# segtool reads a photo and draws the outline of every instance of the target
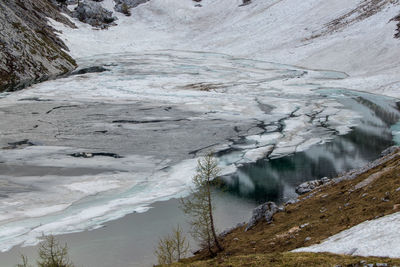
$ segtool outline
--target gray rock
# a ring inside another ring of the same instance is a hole
[[[253,209],[253,213],[251,218],[245,230],[246,231],[247,231],[253,228],[257,223],[263,219],[265,219],[270,224],[273,220],[273,215],[277,213],[279,210],[278,206],[273,202],[267,202]]]
[[[300,228],[304,228],[308,226],[309,224],[310,223],[306,223],[301,225],[300,224]]]
[[[117,18],[112,16],[112,12],[104,8],[98,3],[93,1],[86,0],[79,3],[73,12],[73,16],[77,18],[81,21],[89,24],[95,27],[106,28],[112,24]]]
[[[76,71],[72,72],[72,75],[78,75],[90,73],[98,73],[107,71],[109,70],[101,66],[92,66],[94,67],[82,68],[84,69],[79,69]]]
[[[388,148],[381,152],[381,156],[383,157],[393,153],[399,150],[400,147],[398,146],[392,146]]]
[[[23,139],[25,140],[14,142],[10,142],[7,147],[3,147],[3,149],[11,149],[24,148],[29,146],[33,146],[36,145],[36,144],[32,142],[27,139]]]
[[[38,82],[60,75],[67,73],[75,69],[76,65],[75,61],[66,53],[68,49],[62,41],[58,38],[53,29],[48,23],[48,17],[71,27],[76,26],[64,16],[60,15],[60,8],[49,1],[45,0],[27,0],[21,1],[9,0],[0,2],[0,91],[11,91],[23,88],[33,83]]]
[[[329,178],[325,177],[318,180],[314,180],[305,182],[296,187],[295,191],[300,195],[306,194],[307,193],[311,191],[320,186],[330,183],[331,180]]]
[[[376,266],[379,267],[386,267],[389,265],[385,263],[376,263]]]
[[[76,153],[70,154],[70,156],[78,158],[92,158],[98,156],[109,157],[116,158],[121,158],[123,157],[119,155],[114,153],[102,152],[86,153],[88,152],[78,152]]]
[[[115,11],[128,15],[130,15],[130,9],[133,8],[134,8],[141,4],[148,2],[150,0],[115,0],[115,8],[114,6]]]
[[[285,205],[288,205],[297,203],[300,201],[297,199],[292,199],[288,200],[286,203],[285,201]]]
[[[242,4],[240,5],[239,6],[239,7],[249,5],[251,2],[251,0],[243,0]]]
[[[321,184],[325,184],[331,181],[330,180],[330,179],[326,177],[324,177],[319,180],[323,183]]]

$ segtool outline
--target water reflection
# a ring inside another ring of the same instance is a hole
[[[267,201],[283,202],[296,196],[294,187],[304,181],[326,177],[334,177],[345,171],[362,166],[368,162],[377,158],[384,149],[394,144],[394,140],[391,127],[400,121],[399,105],[394,99],[370,94],[340,90],[320,90],[319,92],[322,96],[335,98],[346,108],[357,112],[363,117],[359,119],[357,126],[348,134],[341,136],[337,136],[330,142],[320,145],[316,145],[305,151],[277,159],[263,159],[254,164],[248,164],[241,167],[234,175],[222,178],[224,189],[228,193],[260,203]]]

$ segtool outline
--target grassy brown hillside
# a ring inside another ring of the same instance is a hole
[[[374,264],[372,266],[400,266],[400,259],[395,259],[371,257],[361,257],[337,255],[326,253],[294,253],[286,252],[284,253],[277,253],[257,254],[237,256],[230,256],[232,257],[210,259],[201,261],[185,262],[175,264],[172,266],[182,266],[205,267],[215,266],[228,267],[248,267],[252,266],[269,267],[285,266],[290,267],[300,267],[319,266],[323,267],[344,266],[348,267],[363,266],[369,264]]]
[[[345,265],[359,261],[359,258],[337,256],[337,255],[304,253],[300,254],[287,252],[293,249],[318,243],[327,238],[362,222],[400,211],[400,151],[384,157],[377,166],[363,172],[352,179],[330,184],[319,188],[300,198],[300,202],[284,206],[286,211],[275,214],[273,223],[261,222],[251,230],[244,232],[245,226],[236,229],[225,237],[222,243],[225,250],[212,260],[208,260],[205,251],[187,260],[182,264],[197,266],[314,266],[332,266],[332,263]],[[305,265],[291,263],[299,261],[306,262]],[[400,261],[395,260],[391,263],[399,265]],[[377,262],[376,258],[371,260]],[[203,262],[207,259],[208,263]]]

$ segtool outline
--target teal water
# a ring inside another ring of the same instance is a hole
[[[295,186],[305,181],[326,177],[331,178],[351,169],[360,167],[377,158],[384,149],[396,144],[400,144],[400,116],[399,105],[396,99],[353,91],[333,89],[317,90],[324,97],[334,97],[347,109],[355,111],[362,116],[357,120],[357,126],[353,128],[351,132],[345,135],[337,135],[330,141],[323,144],[313,146],[305,151],[275,159],[268,158],[260,160],[254,164],[244,164],[235,174],[222,178],[224,189],[227,193],[259,203],[270,201],[281,203],[296,197]],[[230,154],[236,151],[229,151]]]

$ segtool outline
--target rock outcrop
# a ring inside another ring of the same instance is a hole
[[[305,182],[296,187],[295,191],[296,191],[297,194],[302,195],[307,193],[311,191],[320,186],[330,183],[331,181],[329,178],[325,177],[318,180],[314,180]]]
[[[271,223],[273,219],[273,215],[278,212],[280,211],[280,210],[277,205],[273,202],[268,202],[259,206],[254,209],[253,210],[252,216],[246,227],[245,231],[247,231],[251,229],[260,221],[264,219],[267,223]]]
[[[389,155],[393,153],[398,151],[400,148],[399,146],[392,146],[388,148],[381,152],[381,157],[384,157]]]
[[[102,28],[106,28],[112,24],[117,18],[111,15],[113,12],[106,9],[101,6],[101,4],[96,1],[89,0],[87,1],[80,2],[73,12],[73,16],[77,18],[81,21],[95,27]]]
[[[392,20],[397,22],[397,28],[396,32],[394,36],[396,38],[400,38],[400,13],[399,15],[392,19]]]
[[[64,51],[69,51],[66,46],[57,36],[54,29],[48,23],[48,17],[74,28],[76,26],[65,17],[61,15],[58,7],[47,0],[4,0],[0,2],[0,91],[8,91],[20,89],[33,83],[45,80],[52,77],[67,73],[76,68],[76,62]]]
[[[145,3],[149,1],[150,0],[115,0],[115,7],[114,9],[118,12],[125,13],[123,14],[130,15],[130,11],[128,11],[132,8],[134,8],[139,5]]]

